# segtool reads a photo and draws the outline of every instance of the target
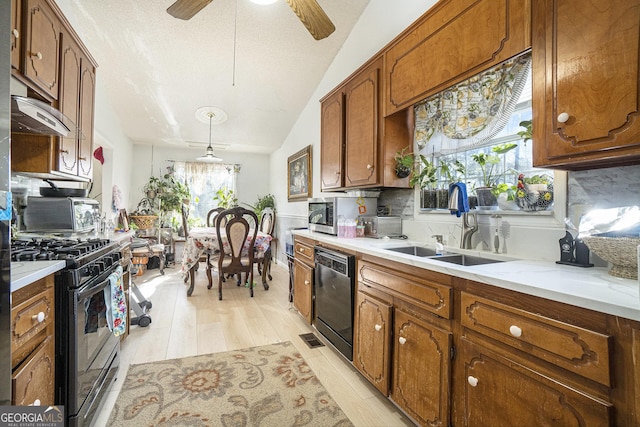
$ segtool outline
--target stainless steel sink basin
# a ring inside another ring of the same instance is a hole
[[[430,258],[437,261],[447,262],[464,266],[470,266],[487,264],[504,262],[504,260],[500,260],[488,258],[474,256],[461,254],[452,254],[450,255],[446,255]]]
[[[403,246],[405,247],[387,248],[387,250],[406,254],[423,257],[428,257],[436,255],[435,249],[432,249],[420,246]]]

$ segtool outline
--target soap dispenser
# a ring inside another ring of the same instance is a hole
[[[442,235],[433,235],[433,236],[436,240],[435,248],[436,254],[437,256],[442,255],[443,255],[444,252],[443,237]]]

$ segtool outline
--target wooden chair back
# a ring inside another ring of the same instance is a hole
[[[224,208],[220,207],[209,210],[206,220],[207,227],[215,227],[215,219],[219,214],[225,210]]]
[[[271,208],[265,208],[262,212],[260,221],[260,225],[259,230],[262,232],[273,236],[275,225],[275,211]]]

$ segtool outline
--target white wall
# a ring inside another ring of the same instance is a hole
[[[276,198],[276,204],[279,216],[306,217],[306,202],[287,202],[287,158],[308,145],[312,144],[313,174],[313,182],[312,197],[320,196],[320,107],[319,100],[387,44],[437,2],[433,0],[404,0],[399,2],[384,0],[371,0],[341,49],[338,53],[281,147],[270,156],[271,171],[271,192]]]
[[[166,168],[172,164],[166,160],[185,161],[193,161],[197,157],[204,154],[204,149],[187,149],[180,147],[154,147],[136,144],[133,148],[133,157],[135,161],[131,178],[131,190],[128,201],[129,211],[133,211],[142,197],[141,189],[151,175],[153,162],[153,176],[160,176],[166,173]],[[269,156],[265,154],[254,154],[217,151],[215,154],[223,158],[223,163],[240,164],[241,170],[237,177],[237,196],[240,203],[255,204],[259,196],[263,196],[270,192],[270,177]]]

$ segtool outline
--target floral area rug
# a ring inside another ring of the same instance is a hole
[[[350,421],[325,389],[290,341],[271,345],[255,347],[234,351],[182,358],[130,366],[128,373],[108,422],[108,426],[265,426],[353,426]]]

